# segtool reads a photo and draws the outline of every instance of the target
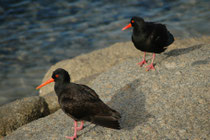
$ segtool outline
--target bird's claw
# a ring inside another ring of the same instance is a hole
[[[83,129],[83,127],[78,127],[76,128],[78,131]]]
[[[81,127],[77,127],[76,130],[78,131],[84,129]],[[76,129],[74,127],[71,128]]]
[[[84,127],[82,123],[80,127],[76,127],[76,130],[79,131],[83,129]],[[74,129],[75,129],[75,127],[71,127]]]
[[[136,64],[140,65],[140,67],[145,64],[146,64],[146,60],[144,59],[140,62]]]
[[[153,63],[152,63],[149,65],[145,67],[148,68],[146,71],[150,71],[148,70],[153,69],[155,70]]]

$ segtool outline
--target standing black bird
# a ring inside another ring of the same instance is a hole
[[[139,17],[132,17],[129,24],[122,29],[123,30],[127,29],[128,28],[133,27],[132,41],[135,47],[139,50],[144,51],[144,52],[143,60],[137,64],[141,66],[144,64],[146,64],[146,62],[145,58],[146,52],[152,52],[153,54],[153,58],[151,64],[146,67],[148,67],[147,71],[151,69],[155,69],[153,65],[153,62],[155,58],[155,53],[161,53],[165,51],[169,45],[173,43],[174,42],[174,38],[172,34],[168,31],[165,25],[159,23],[151,22],[145,22],[143,18]]]
[[[70,76],[66,70],[59,68],[53,72],[52,77],[52,78],[47,81],[36,88],[37,89],[38,89],[52,82],[55,82],[54,89],[58,97],[58,101],[63,111],[74,120],[74,134],[71,138],[67,136],[66,138],[73,140],[77,137],[77,131],[82,129],[83,127],[84,122],[83,121],[88,121],[98,125],[114,129],[120,129],[119,120],[121,118],[120,114],[116,111],[107,106],[99,97],[94,90],[85,85],[76,84],[71,82],[70,81]],[[81,126],[77,128],[77,121],[82,121]]]

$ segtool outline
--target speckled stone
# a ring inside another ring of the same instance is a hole
[[[208,139],[210,130],[209,108],[210,90],[210,58],[210,45],[199,43],[192,45],[193,41],[191,43],[186,41],[184,45],[180,44],[179,48],[171,49],[164,53],[156,56],[156,71],[152,71],[146,72],[144,67],[140,67],[135,64],[139,61],[138,58],[132,59],[128,59],[122,63],[114,66],[91,81],[89,86],[92,88],[98,93],[102,100],[121,113],[122,117],[121,122],[122,130],[114,130],[97,126],[93,124],[86,123],[85,128],[79,132],[78,140],[84,139],[87,140],[106,140],[110,139],[115,140],[122,140],[133,139],[131,140],[148,139]],[[56,140],[63,140],[67,134],[69,136],[73,134],[73,120],[66,115],[60,110],[44,118],[32,122],[19,128],[14,132],[5,138],[5,140],[38,140],[36,139],[47,140],[51,139]],[[169,65],[165,64],[172,64],[173,68]]]

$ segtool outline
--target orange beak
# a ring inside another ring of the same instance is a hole
[[[132,27],[131,23],[129,24],[123,28],[121,29],[124,30],[125,30],[131,27]]]
[[[39,86],[35,88],[38,89],[52,82],[54,82],[54,79],[52,78],[48,80],[40,85],[41,86]]]

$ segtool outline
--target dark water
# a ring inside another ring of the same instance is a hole
[[[210,0],[117,0],[113,1],[105,0],[22,0],[0,0],[0,90],[0,105],[22,97],[30,96],[38,94],[34,87],[40,84],[42,78],[50,66],[61,60],[72,58],[80,54],[89,52],[98,49],[106,47],[116,42],[125,41],[130,40],[131,31],[126,31],[122,32],[121,28],[128,23],[131,17],[135,15],[144,17],[147,20],[161,22],[167,24],[171,32],[177,37],[198,37],[202,35],[210,35],[209,29],[210,25]]]

